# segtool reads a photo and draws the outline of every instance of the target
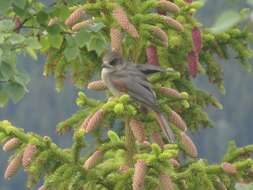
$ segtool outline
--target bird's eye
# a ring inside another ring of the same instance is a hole
[[[117,60],[115,59],[111,61],[110,64],[110,65],[115,66],[117,62]]]

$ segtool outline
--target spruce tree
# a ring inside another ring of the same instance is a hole
[[[16,55],[27,54],[36,60],[39,53],[46,56],[44,76],[54,76],[57,90],[62,90],[65,80],[71,80],[80,91],[76,100],[79,110],[70,117],[56,126],[58,134],[73,133],[73,142],[71,147],[63,149],[54,143],[49,137],[27,132],[14,126],[8,121],[0,121],[0,139],[4,150],[13,152],[5,171],[4,178],[9,180],[21,167],[27,174],[27,187],[31,189],[43,180],[40,190],[197,190],[234,190],[236,183],[250,183],[253,179],[253,161],[250,155],[253,151],[253,145],[238,147],[231,141],[222,160],[216,164],[211,164],[207,161],[198,157],[198,151],[194,143],[188,135],[191,132],[197,132],[200,127],[213,127],[205,110],[210,105],[222,110],[222,106],[216,98],[207,92],[196,87],[192,80],[200,75],[206,76],[220,91],[224,92],[222,68],[216,58],[228,59],[235,54],[239,63],[249,72],[252,52],[249,46],[253,36],[247,24],[235,25],[218,31],[204,28],[194,15],[202,6],[202,2],[187,0],[134,0],[106,0],[68,1],[60,0],[48,5],[42,1],[26,0],[12,0],[0,2],[1,17],[0,24],[0,106],[6,105],[10,99],[15,102],[21,99],[26,92],[27,78],[16,66]],[[114,98],[101,79],[94,81],[94,76],[100,74],[103,54],[110,49],[120,54],[126,59],[139,64],[149,64],[158,65],[166,69],[166,72],[152,75],[148,78],[152,84],[163,112],[165,113],[176,136],[176,143],[168,143],[164,137],[154,114],[143,109],[126,94]],[[106,97],[103,101],[86,96],[82,91],[84,87],[99,93],[106,93]],[[247,10],[241,10],[240,17],[247,17]],[[86,139],[91,137],[92,141]]]

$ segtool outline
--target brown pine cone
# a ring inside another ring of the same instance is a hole
[[[23,167],[25,167],[25,168],[29,166],[34,156],[37,152],[37,148],[36,145],[30,144],[28,144],[25,149],[23,154],[22,163]]]
[[[22,159],[22,154],[19,154],[15,156],[9,163],[5,171],[4,176],[5,179],[8,180],[14,175],[15,175],[17,171],[21,165]]]
[[[131,23],[129,23],[129,27],[127,31],[131,37],[132,36],[134,38],[139,38],[139,34],[135,26]]]
[[[86,27],[90,25],[92,21],[90,20],[86,20],[75,24],[72,28],[73,31],[79,31],[81,29]]]
[[[161,185],[163,190],[172,190],[176,189],[174,187],[173,181],[172,183],[171,177],[167,175],[162,173],[159,178],[160,178]]]
[[[151,137],[153,142],[154,142],[160,146],[162,149],[164,146],[164,142],[159,132],[153,132]]]
[[[146,173],[147,168],[146,163],[142,160],[138,160],[135,165],[135,169],[133,179],[133,185],[132,183],[133,190],[142,190],[144,186],[144,180]]]
[[[95,129],[96,127],[101,121],[104,117],[105,113],[105,111],[101,109],[99,110],[91,116],[86,126],[85,131],[87,133],[88,133]]]
[[[3,151],[8,152],[6,151],[10,151],[17,147],[19,145],[20,145],[21,142],[20,141],[18,138],[13,138],[9,140],[3,145]]]
[[[159,90],[161,94],[162,94],[178,98],[182,98],[182,96],[176,89],[165,87],[161,87]]]
[[[94,81],[89,83],[87,87],[87,88],[91,90],[102,91],[107,89],[107,87],[103,81],[101,80],[97,80],[99,81]]]
[[[197,148],[191,139],[185,132],[181,132],[180,135],[180,142],[183,147],[182,147],[185,151],[186,153],[192,157],[196,158],[198,156],[198,152]]]
[[[174,19],[168,16],[160,16],[164,19],[165,23],[166,23],[172,27],[178,30],[179,31],[183,31],[184,29],[183,25],[181,23]]]
[[[122,7],[118,6],[116,7],[115,7],[112,14],[114,18],[123,29],[128,30],[129,28],[130,23],[126,13]]]
[[[103,156],[103,152],[99,150],[98,150],[94,152],[85,162],[83,166],[86,170],[93,168],[102,158]]]
[[[165,11],[169,11],[174,13],[178,13],[180,12],[180,8],[175,4],[169,1],[165,0],[160,0],[159,3],[159,8],[160,8]]]
[[[129,123],[130,126],[134,136],[139,143],[143,143],[145,140],[146,139],[145,132],[144,128],[143,123],[142,123],[139,121],[135,119],[131,119]]]
[[[226,162],[225,161],[222,165],[222,168],[224,172],[231,175],[235,175],[237,172],[237,170],[235,166],[230,163]]]
[[[118,53],[122,54],[122,45],[123,35],[119,29],[115,28],[111,28],[110,33],[111,41],[111,45],[112,51],[118,52]]]
[[[174,111],[172,110],[169,117],[169,121],[174,124],[180,129],[184,131],[188,130],[187,129],[187,126],[185,122],[181,117],[181,116]]]
[[[84,14],[85,16],[85,10],[81,7],[77,9],[66,19],[65,24],[68,26],[73,26]]]
[[[164,32],[161,28],[157,27],[153,27],[152,26],[151,31],[153,34],[154,35],[159,38],[162,43],[164,47],[168,47],[168,36],[165,31]]]

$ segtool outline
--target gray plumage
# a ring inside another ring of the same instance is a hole
[[[168,123],[164,115],[161,113],[160,108],[157,102],[155,92],[153,91],[151,83],[147,80],[147,76],[159,72],[165,72],[165,70],[158,66],[147,64],[136,64],[126,61],[118,54],[114,52],[110,52],[103,57],[103,68],[101,73],[101,77],[109,89],[113,94],[113,95],[118,96],[122,94],[122,88],[126,90],[124,92],[130,95],[131,98],[142,105],[152,110],[156,113],[161,125],[162,129],[169,141],[173,142],[175,139],[174,135],[168,124]],[[117,87],[116,83],[121,85],[121,89]]]

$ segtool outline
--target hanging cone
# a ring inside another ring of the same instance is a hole
[[[167,33],[162,30],[161,28],[157,27],[152,27],[150,31],[151,31],[152,34],[159,38],[162,43],[164,47],[168,47],[168,37]]]
[[[17,147],[17,146],[21,144],[20,140],[17,138],[13,138],[9,140],[3,145],[3,151],[8,152],[6,151],[10,151]]]
[[[84,14],[85,16],[85,10],[81,7],[77,9],[66,19],[65,24],[65,25],[70,26],[74,25]]]
[[[94,81],[89,83],[87,87],[87,88],[91,90],[102,91],[107,89],[107,87],[103,81],[101,80],[97,80],[99,81]]]
[[[139,38],[139,34],[135,26],[131,23],[130,22],[129,27],[127,31],[131,37],[135,38]]]
[[[176,189],[174,187],[173,181],[172,183],[171,177],[167,175],[162,173],[161,175],[160,173],[160,177],[159,177],[162,189],[163,190],[172,190]]]
[[[48,188],[46,188],[43,184],[42,186],[37,189],[40,190],[48,190]]]
[[[146,49],[146,55],[148,64],[155,65],[159,65],[159,59],[158,61],[157,51],[155,46],[151,44],[152,45],[149,45]]]
[[[197,27],[196,27],[192,29],[192,33],[193,47],[195,52],[198,53],[201,51],[202,47],[202,41],[201,32],[199,28]]]
[[[162,148],[164,147],[164,142],[159,132],[153,132],[151,137],[153,142],[157,144]]]
[[[174,111],[172,110],[169,117],[169,121],[175,125],[180,129],[183,131],[186,131],[187,130],[187,126],[185,122],[181,117],[181,116]]]
[[[101,109],[99,110],[91,116],[89,120],[85,129],[85,132],[88,133],[95,129],[96,127],[101,121],[104,117],[105,113],[105,111]]]
[[[178,98],[182,98],[182,96],[176,89],[164,87],[162,87],[159,89],[160,93],[161,93],[165,95],[166,95]]]
[[[188,68],[189,72],[192,77],[196,77],[196,76],[198,72],[199,57],[197,53],[193,51],[189,53],[187,59],[188,64]]]
[[[128,30],[129,28],[130,23],[126,13],[122,7],[119,6],[115,8],[114,9],[112,14],[114,18],[123,29]]]
[[[90,118],[94,115],[92,114],[91,114],[87,116],[81,125],[80,129],[84,131],[85,131],[88,125]]]
[[[74,25],[72,28],[73,31],[78,31],[83,28],[84,28],[90,25],[92,21],[90,20],[86,20],[81,22],[80,22]]]
[[[48,23],[48,26],[51,26],[55,24],[59,21],[59,18],[58,17],[54,17],[50,19]]]
[[[103,152],[99,150],[98,150],[94,152],[85,162],[83,166],[86,170],[93,168],[96,164],[97,165],[100,160],[101,160],[103,156]]]
[[[174,19],[168,16],[161,16],[167,24],[176,29],[179,31],[183,31],[184,29],[183,25],[181,23]]]
[[[119,29],[115,28],[111,28],[110,32],[111,44],[112,51],[118,52],[118,53],[122,54],[122,45],[123,35]]]
[[[37,151],[37,147],[36,146],[32,144],[28,144],[25,149],[23,154],[22,163],[23,167],[25,167],[25,168],[29,166],[33,158]]]
[[[225,162],[222,164],[222,168],[224,172],[231,175],[235,175],[237,172],[237,170],[235,166],[227,162]]]
[[[129,170],[129,166],[127,165],[124,165],[120,166],[119,170],[121,173],[125,173]]]
[[[185,2],[190,3],[194,2],[192,1],[194,0],[185,0]]]
[[[142,160],[138,160],[135,165],[135,167],[133,179],[133,185],[132,183],[133,190],[143,190],[144,184],[144,180],[147,168],[146,163]]]
[[[159,7],[160,8],[165,11],[169,11],[174,13],[178,13],[180,12],[180,8],[175,4],[169,1],[165,0],[160,0],[158,5]]]
[[[8,180],[14,175],[15,175],[17,171],[21,165],[22,159],[22,154],[18,154],[20,155],[16,155],[9,163],[5,171],[4,176],[5,179]]]
[[[180,142],[183,147],[182,147],[188,155],[189,155],[194,158],[196,158],[198,156],[198,152],[196,147],[192,140],[191,139],[185,132],[181,132],[180,135]]]
[[[146,139],[145,132],[144,128],[143,123],[142,123],[139,121],[135,119],[131,119],[129,123],[130,126],[132,131],[135,138],[139,143],[143,143],[145,140]]]
[[[176,168],[178,168],[180,165],[180,163],[178,162],[179,161],[174,158],[172,158],[169,160],[172,166]]]

